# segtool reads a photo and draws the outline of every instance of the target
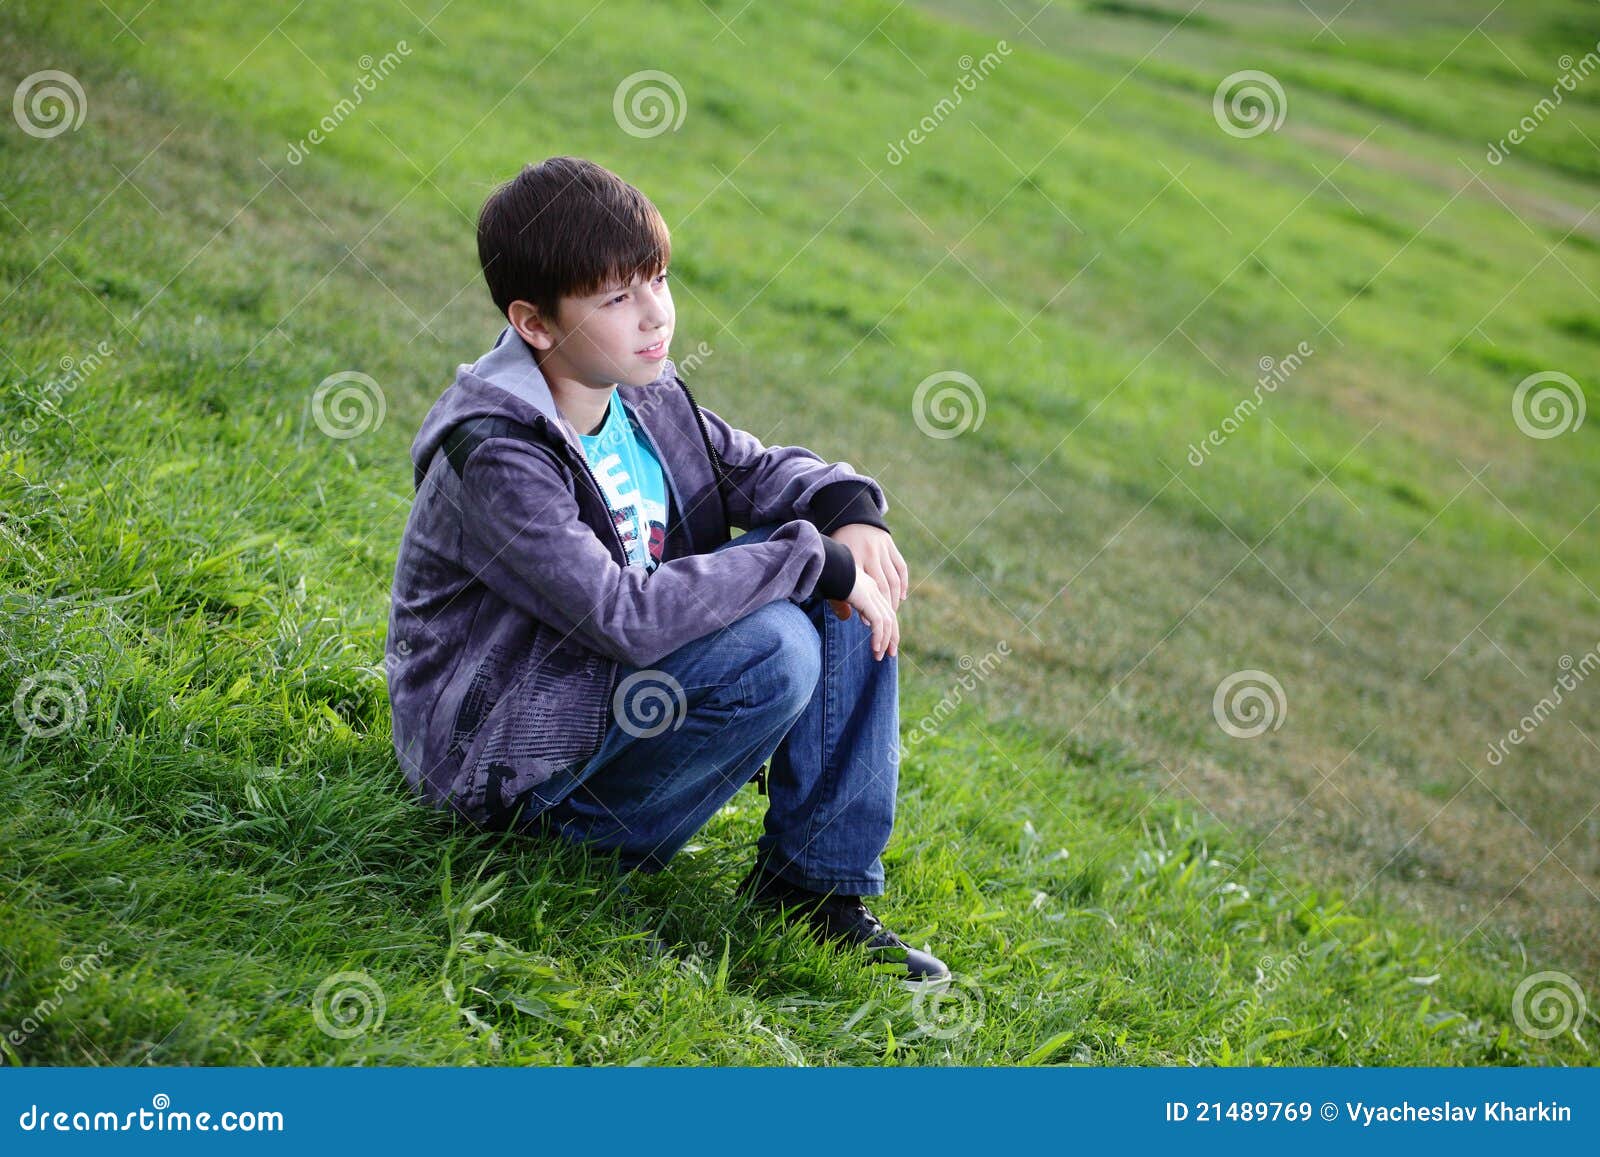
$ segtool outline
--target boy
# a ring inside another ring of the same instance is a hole
[[[770,447],[696,404],[667,355],[676,316],[667,282],[670,235],[653,203],[613,173],[581,158],[555,157],[528,167],[489,196],[478,219],[478,251],[491,297],[508,322],[492,350],[459,374],[430,410],[412,447],[417,492],[398,555],[386,652],[395,745],[408,782],[424,798],[486,828],[548,834],[617,853],[622,870],[656,871],[770,759],[769,804],[753,867],[736,891],[804,922],[826,941],[859,945],[911,983],[949,978],[945,964],[887,931],[860,899],[884,891],[881,859],[893,822],[898,760],[897,607],[908,591],[908,570],[882,519],[888,505],[878,482],[797,446]]]

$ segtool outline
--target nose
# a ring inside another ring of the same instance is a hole
[[[647,333],[664,328],[670,322],[672,315],[672,305],[669,290],[664,286],[659,290],[654,291],[647,295],[648,307],[641,322],[642,329]]]

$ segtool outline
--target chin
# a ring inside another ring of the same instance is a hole
[[[653,367],[636,370],[626,377],[618,380],[626,384],[638,387],[648,386],[656,382],[661,376],[665,367],[666,362],[664,358],[662,362],[655,363]]]

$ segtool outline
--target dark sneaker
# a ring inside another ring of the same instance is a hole
[[[778,910],[786,918],[793,912],[802,918],[811,932],[822,940],[865,947],[878,966],[893,966],[900,980],[915,985],[948,981],[951,974],[947,966],[931,953],[908,946],[874,916],[859,896],[834,893],[824,894],[797,887],[757,866],[736,886],[735,895],[747,896],[757,905]]]

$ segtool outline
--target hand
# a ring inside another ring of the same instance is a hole
[[[849,523],[835,529],[829,536],[849,547],[859,566],[870,574],[897,609],[901,601],[909,595],[909,578],[907,566],[891,535],[878,527],[865,523]]]
[[[891,601],[873,577],[857,563],[856,582],[847,600],[827,600],[839,619],[848,619],[852,608],[859,612],[863,620],[871,629],[871,642],[875,660],[881,660],[885,654],[893,656],[898,654],[899,629],[898,619]]]
[[[909,593],[908,568],[891,536],[880,528],[864,523],[852,523],[838,528],[829,535],[848,546],[856,560],[858,573],[857,584],[847,600],[828,600],[839,619],[848,619],[852,606],[860,611],[865,622],[872,627],[875,658],[881,658],[883,653],[897,656],[899,635],[896,607]]]

